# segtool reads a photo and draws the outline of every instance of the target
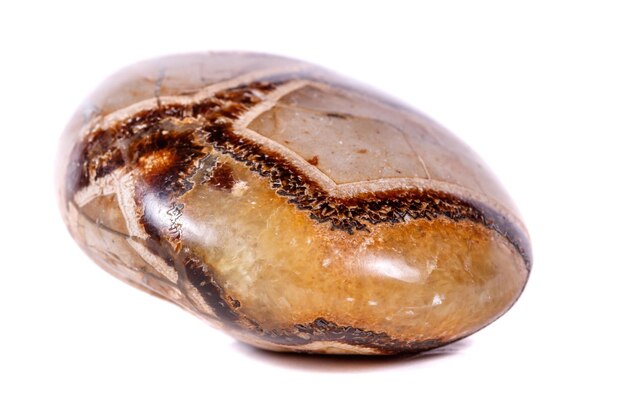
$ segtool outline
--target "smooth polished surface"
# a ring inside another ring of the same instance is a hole
[[[246,342],[266,349],[332,353],[390,354],[431,349],[469,335],[503,314],[519,298],[532,264],[528,235],[509,197],[473,151],[427,117],[399,103],[320,68],[285,58],[254,54],[219,53],[168,57],[135,65],[114,76],[99,88],[71,121],[63,137],[57,178],[63,215],[74,238],[97,263],[117,277],[179,305]]]

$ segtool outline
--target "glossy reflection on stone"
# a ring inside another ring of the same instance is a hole
[[[280,57],[255,54],[218,53],[168,57],[135,65],[113,76],[94,93],[70,123],[64,135],[59,158],[58,181],[62,212],[71,234],[93,260],[120,279],[177,304],[244,341],[266,349],[326,353],[387,354],[427,350],[467,336],[499,317],[516,301],[526,283],[532,262],[528,236],[509,197],[475,154],[443,128],[414,110],[318,67]]]

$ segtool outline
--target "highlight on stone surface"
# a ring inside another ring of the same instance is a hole
[[[116,74],[95,91],[70,122],[61,141],[57,183],[63,217],[74,239],[95,262],[118,278],[180,306],[244,342],[270,350],[326,353],[387,354],[424,351],[458,340],[484,327],[507,311],[523,291],[532,263],[528,234],[510,198],[482,162],[468,147],[427,117],[398,102],[319,67],[281,57],[249,53],[203,53],[168,57],[136,64]]]

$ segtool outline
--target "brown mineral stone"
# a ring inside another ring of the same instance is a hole
[[[428,350],[469,335],[501,316],[519,298],[532,264],[528,235],[512,202],[485,165],[469,148],[440,126],[418,112],[323,69],[289,59],[257,54],[216,53],[175,56],[138,64],[115,75],[99,88],[71,121],[63,137],[59,161],[58,184],[63,216],[73,237],[94,261],[118,278],[179,305],[247,343],[271,350],[332,353],[387,354]]]

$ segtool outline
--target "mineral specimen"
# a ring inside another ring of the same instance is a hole
[[[182,307],[248,344],[271,350],[326,353],[387,354],[424,351],[460,339],[480,329],[507,311],[519,296],[527,280],[532,261],[528,235],[511,200],[480,159],[469,148],[436,123],[407,106],[319,67],[280,57],[247,53],[210,53],[166,57],[131,66],[106,81],[79,110],[64,132],[59,158],[58,187],[62,213],[72,236],[92,259],[114,276]]]

